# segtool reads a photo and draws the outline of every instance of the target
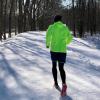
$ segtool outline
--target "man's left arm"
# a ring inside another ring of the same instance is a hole
[[[66,39],[66,43],[67,45],[70,44],[73,38],[73,37],[68,27],[66,27],[66,35],[67,35]]]

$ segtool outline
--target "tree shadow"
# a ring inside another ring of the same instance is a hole
[[[74,40],[74,44],[75,42],[80,44],[81,45],[91,48],[93,48],[93,47],[87,44],[80,41],[74,39],[73,42]]]
[[[28,85],[23,82],[27,80],[26,79],[22,77],[18,72],[17,74],[17,70],[10,65],[10,63],[8,59],[7,60],[5,56],[1,51],[0,53],[2,59],[2,63],[0,60],[0,72],[1,70],[0,77],[0,100],[23,100],[21,99],[26,100],[26,99],[29,100],[40,100],[38,99],[42,98],[43,94],[42,91],[44,90],[40,90],[40,91],[34,88],[34,89],[32,88]],[[38,66],[40,70],[41,69],[44,73],[45,71],[47,74],[51,74],[45,69],[44,69],[40,66]],[[9,89],[9,85],[12,84],[13,81],[17,84],[13,87],[10,87]],[[14,80],[12,81],[8,82],[6,81],[10,79],[8,78],[12,78]],[[3,72],[4,74],[1,79],[1,76]],[[36,84],[39,82],[34,82],[33,87],[35,83]],[[13,51],[16,55],[17,53]],[[13,60],[9,60],[12,62],[13,62]],[[26,67],[29,69],[29,66]],[[34,60],[33,63],[34,64],[35,64]],[[24,59],[26,58],[21,58]],[[20,67],[22,66],[17,66]],[[17,85],[18,87],[15,86]],[[27,61],[27,58],[26,59]],[[20,63],[20,60],[19,61]],[[28,61],[29,63],[29,60]],[[45,99],[45,96],[44,97]]]
[[[5,55],[4,54],[0,52],[1,57],[2,55],[2,61],[3,59],[2,64],[0,61],[0,68],[1,72],[0,75],[3,75],[1,76],[0,77],[0,100],[20,100],[21,98],[25,98],[26,97],[25,93],[26,94],[25,92],[30,91],[31,94],[32,92],[32,90],[27,87],[23,82],[22,78],[17,72],[14,68],[12,68],[10,64],[5,57]],[[12,79],[16,84],[17,85],[19,86],[17,87],[12,87],[14,86],[10,87],[8,86],[13,83],[12,82],[11,80],[9,81],[11,82],[8,81],[9,79]],[[17,89],[18,89],[20,90],[18,91],[23,90],[23,94],[20,96],[18,93]],[[16,91],[13,89],[16,88]],[[28,97],[26,98],[30,98],[32,97]]]
[[[99,45],[100,40],[100,36],[95,36],[97,37],[93,36],[95,37],[89,37],[92,39],[88,39],[84,38],[82,39],[89,43],[91,42],[95,47],[96,49],[100,50],[100,43]]]
[[[41,36],[44,36],[44,34],[42,34],[43,32],[37,31],[37,32],[35,31],[30,32],[32,31],[28,31],[28,33],[34,35],[32,34],[37,35],[38,35],[39,32],[40,37]],[[44,33],[46,33],[45,31]],[[40,34],[40,33],[41,33],[41,34]]]
[[[58,100],[73,100],[70,96],[66,95],[68,96],[60,97],[60,99]]]
[[[85,68],[90,70],[97,71],[97,72],[100,71],[100,68],[98,64],[98,66],[93,64],[92,61],[92,59],[94,59],[98,61],[99,58],[100,60],[100,55],[98,54],[97,56],[94,51],[94,53],[89,51],[79,49],[75,48],[73,48],[69,47],[69,50],[73,50],[72,51],[77,53],[80,54],[80,59],[81,59],[80,61],[81,61],[80,63],[83,63],[83,64],[87,63],[88,67],[87,65]],[[72,63],[74,62],[71,62],[72,61],[75,59],[71,58],[72,59],[74,59],[72,60],[70,60],[71,64]],[[84,61],[83,62],[81,60],[83,60],[86,60]]]

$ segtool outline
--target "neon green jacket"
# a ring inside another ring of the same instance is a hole
[[[70,43],[72,39],[72,35],[71,35],[69,30],[68,27],[66,27],[63,23],[59,21],[60,22],[55,22],[52,26],[51,24],[47,30],[46,35],[46,46],[50,48],[50,51],[55,52],[59,52],[66,53],[66,48],[67,50],[66,46]]]

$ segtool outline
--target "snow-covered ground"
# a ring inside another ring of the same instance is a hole
[[[2,43],[0,43],[0,100],[100,100],[100,49],[95,45],[91,42],[91,38],[90,40],[76,38],[75,37],[73,41],[68,47],[68,51],[67,58],[65,66],[67,82],[68,86],[68,96],[62,98],[57,90],[53,88],[53,81],[51,69],[52,68],[51,63],[49,51],[45,46],[45,32],[26,32],[28,33],[23,33],[16,36],[10,39],[9,39]],[[58,80],[61,87],[61,81],[59,73],[58,74]],[[100,45],[100,41],[96,42],[99,47]]]

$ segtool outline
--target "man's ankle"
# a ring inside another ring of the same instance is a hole
[[[67,86],[67,84],[65,83],[63,83],[62,86]]]

